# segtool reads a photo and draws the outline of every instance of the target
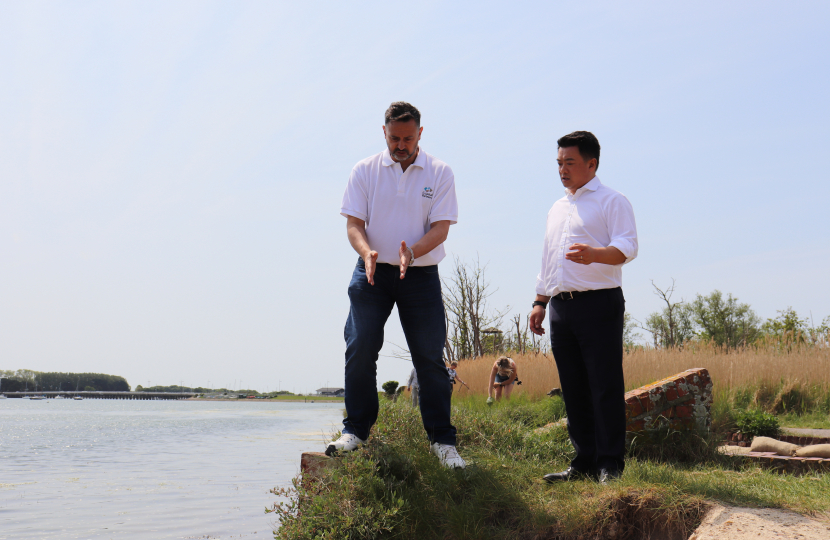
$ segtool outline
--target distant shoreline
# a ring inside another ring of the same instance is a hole
[[[204,401],[227,402],[255,402],[264,403],[287,402],[308,402],[331,403],[343,403],[345,399],[341,398],[313,397],[314,398],[298,398],[269,398],[265,399],[229,398],[190,398],[179,401],[195,402]]]

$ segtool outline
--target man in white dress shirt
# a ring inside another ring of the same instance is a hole
[[[530,319],[531,330],[538,335],[546,333],[542,326],[548,306],[552,349],[559,373],[568,419],[568,431],[577,454],[566,471],[544,475],[548,482],[593,478],[605,484],[619,477],[623,473],[625,445],[625,413],[623,369],[623,326],[625,303],[621,287],[622,266],[637,257],[638,243],[633,208],[625,196],[601,183],[596,175],[600,154],[600,145],[592,132],[578,131],[558,139],[558,161],[560,178],[566,195],[555,203],[548,213],[541,271],[537,279],[536,297]]]
[[[366,441],[378,414],[376,363],[383,343],[384,327],[393,307],[397,306],[419,385],[421,417],[433,452],[445,467],[463,468],[466,464],[456,451],[456,431],[450,420],[451,386],[443,360],[446,326],[438,264],[445,257],[444,244],[451,224],[457,223],[458,214],[453,172],[448,165],[423,151],[418,144],[422,131],[419,111],[410,104],[396,101],[385,113],[384,133],[387,147],[384,151],[359,162],[352,170],[341,206],[341,214],[347,218],[347,233],[350,244],[359,256],[349,287],[350,311],[346,324],[345,405],[347,414],[341,436],[328,445],[326,455],[353,450]]]

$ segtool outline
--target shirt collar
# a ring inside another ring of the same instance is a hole
[[[425,169],[426,159],[425,153],[419,145],[418,155],[412,165]],[[388,146],[383,152],[382,161],[383,166],[391,166],[398,163],[392,159]]]
[[[595,191],[602,185],[600,180],[598,176],[594,176],[590,181],[581,187],[572,195],[569,190],[565,189],[566,196],[576,198],[585,191]]]

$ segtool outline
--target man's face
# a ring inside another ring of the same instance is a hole
[[[579,153],[578,147],[574,146],[573,147],[559,148],[557,160],[560,178],[564,187],[572,192],[572,193],[589,182],[595,176],[596,164],[596,159],[593,158],[587,161]]]
[[[405,122],[394,121],[384,126],[384,133],[391,157],[398,162],[405,162],[411,158],[414,160],[421,134],[423,128],[418,126],[414,120],[410,120]]]

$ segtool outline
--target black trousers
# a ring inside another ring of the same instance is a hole
[[[603,468],[622,472],[624,465],[625,441],[625,412],[623,371],[622,367],[623,351],[624,299],[621,288],[595,290],[570,300],[551,299],[549,309],[552,350],[558,369],[568,420],[568,431],[577,455],[570,464],[576,469],[587,472]]]

